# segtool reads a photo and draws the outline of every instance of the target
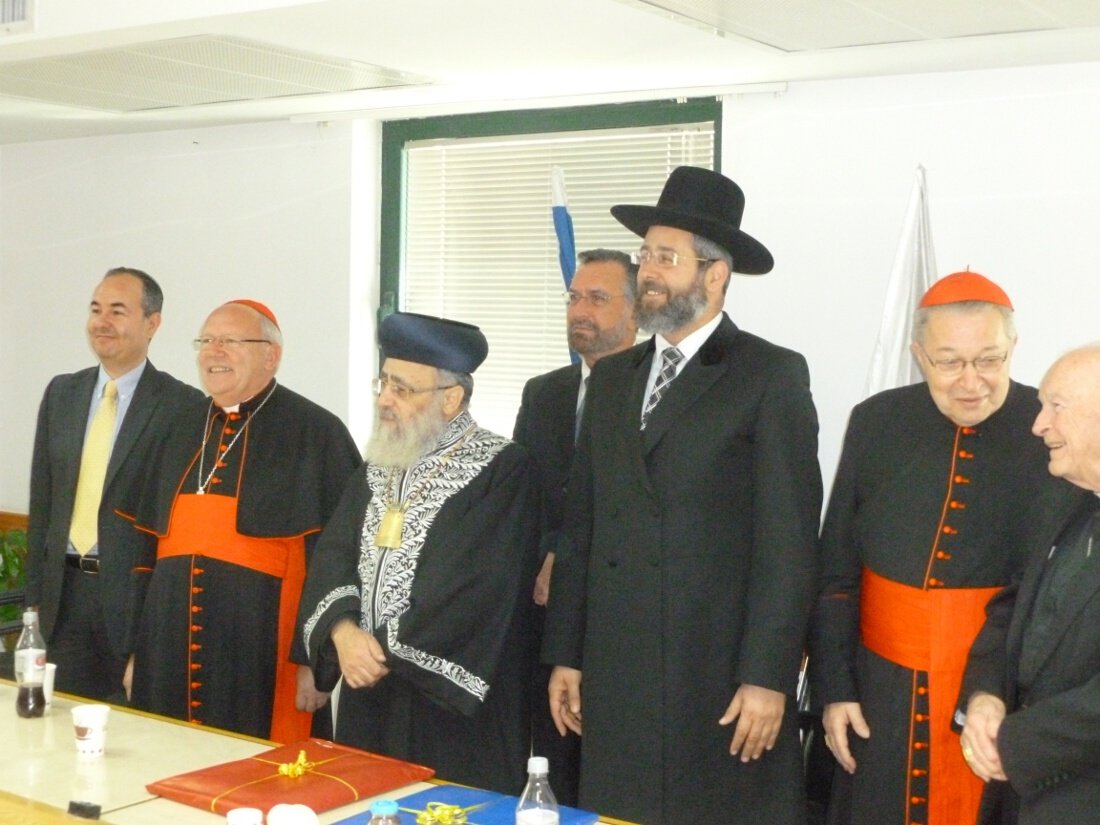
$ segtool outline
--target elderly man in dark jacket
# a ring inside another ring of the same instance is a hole
[[[1031,561],[1018,586],[1008,586],[989,606],[988,618],[971,651],[961,695],[966,706],[961,752],[976,775],[987,782],[979,821],[984,825],[1066,825],[1093,821],[1100,809],[1100,501],[1096,495],[1100,490],[1100,345],[1093,345],[1066,354],[1053,365],[1042,382],[1039,395],[1042,406],[1032,429],[1049,450],[1049,472],[1082,490],[1077,499],[1059,505],[1060,525],[1035,544]]]

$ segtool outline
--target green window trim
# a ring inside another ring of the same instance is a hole
[[[380,255],[380,298],[379,317],[399,307],[404,212],[405,146],[412,141],[639,127],[710,121],[714,123],[715,147],[721,147],[721,101],[717,98],[694,98],[690,99],[649,101],[591,106],[497,112],[390,121],[383,124],[382,139]],[[715,169],[720,172],[720,152],[715,151]]]

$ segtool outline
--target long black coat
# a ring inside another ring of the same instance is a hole
[[[981,825],[1072,825],[1093,821],[1100,807],[1100,563],[1087,564],[1064,595],[1057,629],[1050,636],[1050,648],[1042,652],[1038,676],[1025,692],[1018,683],[1018,667],[1027,624],[1049,552],[1061,532],[1059,527],[1037,543],[1019,586],[1009,586],[989,604],[986,622],[971,651],[961,697],[968,697],[979,689],[1004,698],[1009,712],[998,732],[998,749],[1009,782],[988,782],[982,798]],[[1097,501],[1090,495],[1071,513],[1064,498],[1050,509],[1061,509],[1063,525],[1072,522],[1081,509],[1097,509]]]
[[[648,823],[794,823],[804,820],[798,729],[791,698],[776,748],[749,765],[728,754],[733,730],[717,724],[741,683],[794,693],[817,570],[816,538],[822,490],[817,459],[817,421],[804,358],[740,330],[724,315],[717,329],[685,366],[640,433],[639,420],[654,348],[653,341],[599,361],[593,373],[569,491],[566,523],[574,546],[557,556],[543,660],[582,669],[583,718],[581,804],[609,815]]]
[[[69,533],[90,402],[98,374],[98,366],[71,374],[59,375],[50,382],[39,408],[32,464],[27,563],[27,603],[39,605],[41,626],[48,642],[62,606],[62,590]],[[168,430],[169,422],[183,409],[198,409],[204,399],[198,390],[157,369],[147,361],[115,440],[104,481],[98,520],[99,585],[104,612],[103,625],[115,655],[123,657],[132,651],[128,613],[140,604],[132,573],[140,554],[132,541],[130,525],[113,513],[143,476],[149,457]]]

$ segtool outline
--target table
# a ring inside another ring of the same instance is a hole
[[[75,820],[62,811],[48,805],[0,791],[0,821],[8,825],[73,825]]]
[[[16,686],[0,679],[0,741],[8,743],[6,769],[0,772],[0,821],[7,823],[75,822],[59,812],[67,810],[70,799],[100,804],[102,821],[116,825],[147,825],[166,821],[178,825],[219,825],[225,817],[151,795],[144,787],[153,781],[219,763],[249,757],[273,747],[271,742],[224,731],[214,730],[115,706],[109,720],[105,755],[96,759],[76,754],[70,710],[83,700],[57,693],[42,719],[20,719],[15,712]],[[328,825],[369,809],[374,797],[318,814],[321,824]],[[417,782],[385,795],[394,799],[431,787],[430,783]],[[602,823],[618,823],[612,819],[602,819]]]
[[[108,726],[106,755],[100,758],[80,757],[76,752],[70,710],[79,700],[56,693],[43,718],[22,720],[15,712],[16,687],[11,683],[0,683],[0,740],[10,743],[7,768],[0,774],[0,790],[66,810],[70,800],[89,801],[100,805],[105,820],[111,812],[156,798],[144,789],[145,785],[158,779],[224,761],[245,758],[270,747],[269,743],[249,737],[215,734],[193,726],[119,708],[112,710]]]

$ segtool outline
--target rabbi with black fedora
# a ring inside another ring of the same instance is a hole
[[[650,825],[665,823],[783,824],[804,821],[799,735],[793,699],[816,574],[816,540],[822,489],[817,457],[817,421],[805,358],[738,328],[722,310],[731,273],[764,274],[772,268],[772,256],[761,243],[740,229],[745,197],[734,181],[709,170],[682,166],[671,174],[656,206],[619,205],[610,211],[641,238],[636,319],[654,337],[630,350],[600,360],[593,372],[570,485],[566,519],[570,540],[557,559],[543,659],[555,665],[549,688],[551,709],[560,728],[582,734],[581,806]]]

